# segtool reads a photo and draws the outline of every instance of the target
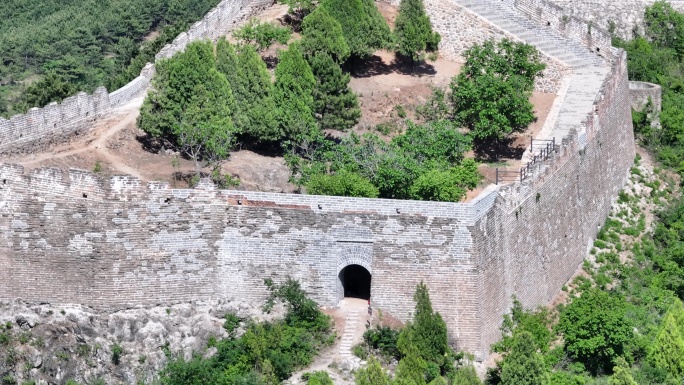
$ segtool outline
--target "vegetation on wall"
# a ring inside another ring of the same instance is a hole
[[[42,106],[52,101],[58,101],[79,91],[91,92],[98,86],[105,86],[110,90],[117,89],[137,77],[145,63],[153,61],[154,55],[167,43],[218,4],[219,0],[145,0],[81,1],[63,0],[6,0],[0,6],[2,17],[0,22],[0,114],[5,116],[25,112],[29,107]]]

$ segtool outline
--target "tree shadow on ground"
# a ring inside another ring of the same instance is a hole
[[[159,138],[154,138],[144,132],[143,134],[136,135],[136,139],[142,146],[143,150],[155,154],[162,154],[168,149],[177,150],[169,142],[163,139]]]
[[[435,67],[424,60],[416,61],[412,61],[410,58],[397,54],[392,62],[391,67],[395,72],[405,75],[416,76],[431,76],[436,74]]]
[[[389,64],[386,64],[381,57],[374,55],[366,59],[350,58],[343,66],[343,70],[349,73],[355,78],[364,78],[392,73],[396,73],[404,75],[417,76],[435,75],[436,73],[434,66],[424,61],[418,61],[412,62],[410,59],[397,57]]]
[[[526,150],[526,146],[520,145],[514,146],[513,144],[516,138],[505,138],[497,141],[478,142],[476,141],[473,146],[476,161],[481,162],[496,162],[502,159],[520,159]]]

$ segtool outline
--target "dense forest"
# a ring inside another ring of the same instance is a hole
[[[165,45],[218,4],[219,0],[113,0],[109,1],[87,0],[3,0],[0,5],[0,115],[5,117],[26,111],[29,107],[42,106],[52,101],[59,101],[80,91],[92,92],[97,86],[106,86],[108,90],[117,89],[136,77],[146,62],[153,61],[154,55]]]

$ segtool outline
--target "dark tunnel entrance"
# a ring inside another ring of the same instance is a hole
[[[370,299],[371,287],[371,275],[369,271],[362,266],[353,264],[342,269],[339,274],[339,278],[342,284],[344,292],[344,297],[348,297],[366,299]]]

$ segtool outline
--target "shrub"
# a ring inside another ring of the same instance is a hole
[[[379,362],[375,358],[371,356],[368,361],[367,366],[358,370],[355,375],[355,381],[356,385],[390,385],[391,381],[389,377],[385,372]]]
[[[240,43],[254,45],[258,51],[264,51],[274,43],[287,44],[291,36],[291,32],[289,28],[274,25],[270,23],[263,23],[252,17],[246,25],[233,31],[232,34]]]
[[[111,349],[111,355],[112,361],[115,365],[119,365],[121,357],[123,354],[123,349],[120,345],[116,344],[114,344]]]
[[[364,339],[370,348],[377,350],[383,355],[389,357],[400,358],[400,354],[397,346],[397,342],[399,335],[399,331],[386,326],[377,325],[375,328],[368,329],[363,336]]]
[[[343,170],[333,175],[322,174],[313,176],[306,185],[308,194],[317,195],[343,196],[376,198],[379,194],[379,190],[368,180],[360,175]]]
[[[585,364],[588,369],[595,373],[601,370],[610,371],[614,359],[623,354],[625,344],[631,340],[633,336],[632,328],[626,317],[627,304],[624,299],[618,295],[596,289],[591,289],[584,292],[581,297],[575,299],[561,313],[558,328],[563,334],[566,350],[570,356]]]

